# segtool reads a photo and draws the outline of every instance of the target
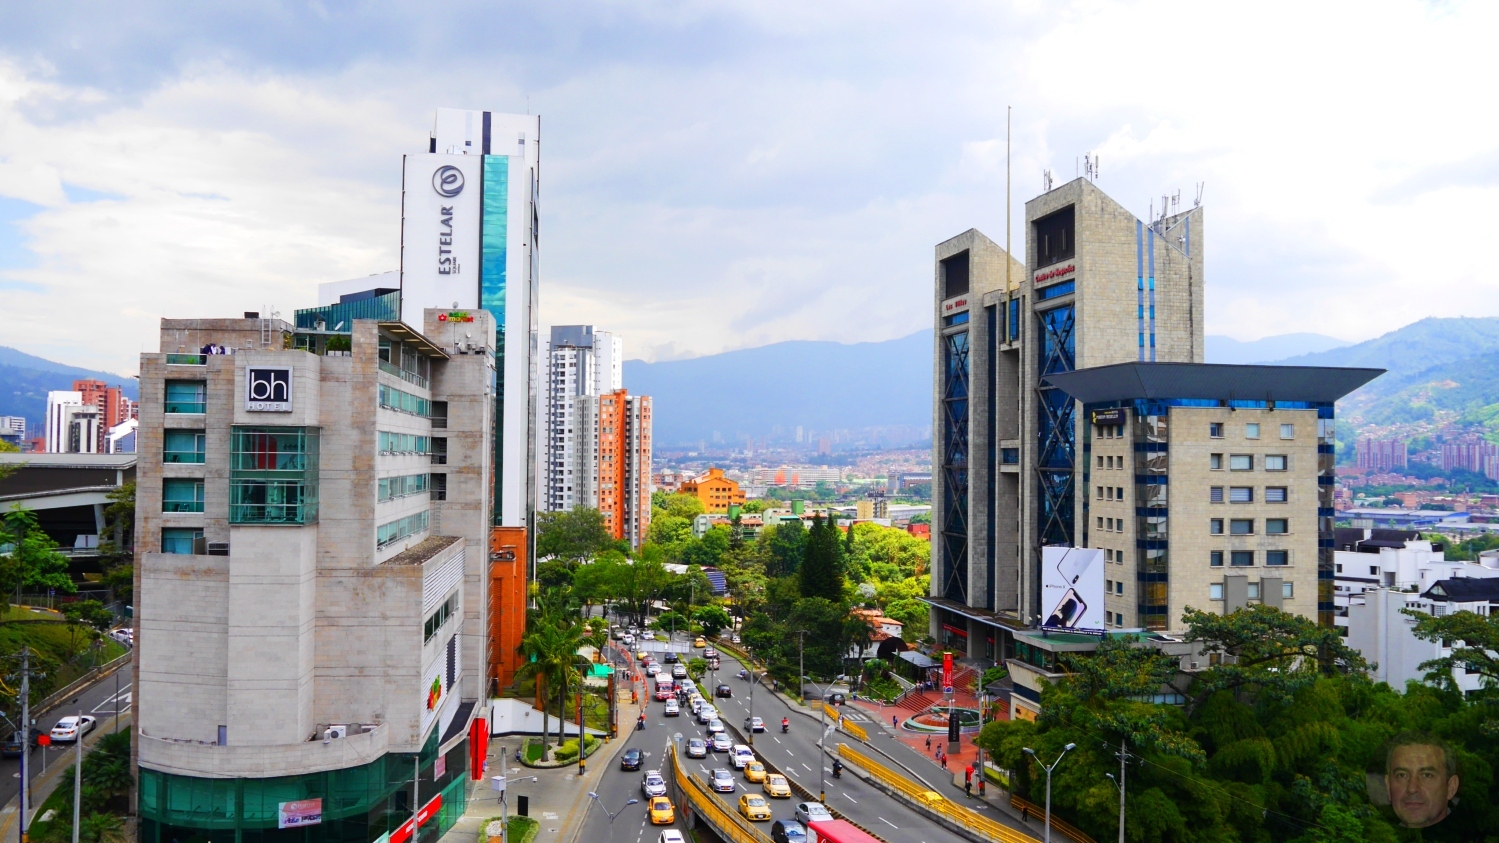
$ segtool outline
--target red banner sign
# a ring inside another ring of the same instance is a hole
[[[962,298],[946,303],[944,307],[944,312],[949,312],[957,308],[964,307],[968,305],[966,298]]]
[[[943,656],[942,679],[942,684],[944,688],[952,686],[953,666],[953,657],[951,652],[944,652]]]
[[[421,808],[416,817],[407,821],[391,833],[389,843],[405,843],[412,838],[415,829],[419,826],[424,825],[438,814],[442,806],[442,797],[440,792]]]
[[[1075,272],[1075,265],[1069,264],[1070,265],[1049,270],[1036,274],[1034,282],[1038,283],[1056,278]]]

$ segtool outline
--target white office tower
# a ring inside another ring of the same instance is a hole
[[[423,308],[452,308],[444,332],[433,340],[448,347],[463,341],[472,328],[465,311],[482,309],[495,316],[495,406],[493,521],[495,526],[527,526],[536,506],[533,422],[537,412],[533,361],[537,348],[539,116],[439,108],[426,152],[404,156],[400,285],[402,320],[419,326]]]
[[[545,372],[545,393],[542,422],[544,434],[541,507],[545,511],[568,511],[578,506],[598,508],[598,472],[600,440],[598,425],[599,396],[622,389],[622,338],[586,325],[554,326],[551,330]]]
[[[45,447],[47,453],[98,453],[100,411],[95,405],[84,405],[82,392],[62,390],[48,392],[45,431]]]

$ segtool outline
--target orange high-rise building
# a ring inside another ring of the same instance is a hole
[[[136,403],[123,394],[121,387],[111,387],[102,381],[91,379],[82,379],[73,381],[72,390],[81,393],[83,406],[96,406],[100,411],[100,420],[96,453],[106,453],[105,440],[108,432],[116,426],[137,416],[138,411]]]
[[[493,527],[490,532],[489,565],[489,663],[494,692],[512,682],[521,665],[518,646],[525,633],[527,601],[527,530],[523,527]]]
[[[650,396],[629,396],[626,390],[621,389],[599,396],[596,420],[598,439],[596,470],[598,508],[611,535],[617,539],[624,539],[637,546],[644,541],[650,522],[652,444],[651,440],[652,414]]]

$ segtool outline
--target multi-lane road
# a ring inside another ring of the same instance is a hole
[[[38,729],[48,733],[60,718],[80,712],[95,717],[99,724],[96,730],[111,728],[110,718],[130,711],[132,696],[132,673],[130,664],[126,664],[111,675],[80,692],[72,698],[43,715],[33,715]],[[54,747],[32,749],[28,766],[28,779],[34,780],[45,768],[72,762],[68,754],[73,748],[73,743]],[[20,758],[0,759],[0,804],[6,804],[17,794],[20,782]],[[14,731],[10,723],[1,727],[7,735]]]
[[[705,675],[702,690],[709,695],[720,681],[731,686],[733,697],[712,700],[725,722],[743,731],[744,720],[752,714],[764,719],[768,731],[754,735],[753,747],[757,755],[769,761],[815,795],[821,776],[829,805],[890,843],[933,843],[952,839],[952,833],[847,772],[840,778],[833,778],[830,760],[816,746],[820,730],[818,722],[792,710],[764,686],[757,687],[751,701],[750,683],[737,677],[741,665],[727,654],[723,654],[721,670]],[[612,825],[601,807],[593,804],[581,839],[621,843],[655,843],[660,827],[651,827],[646,819],[645,800],[640,788],[643,772],[621,771],[616,759],[601,781],[597,792],[603,807],[617,815]],[[647,729],[622,733],[627,747],[636,747],[647,753],[644,769],[665,768],[667,747],[680,733],[682,750],[691,737],[707,738],[706,731],[687,710],[679,717],[664,717],[664,703],[651,700],[647,705]],[[731,807],[744,792],[761,792],[760,785],[746,782],[741,772],[734,769],[724,754],[711,752],[707,759],[688,759],[683,752],[683,766],[707,778],[714,769],[731,769],[737,784],[735,794],[720,794]],[[799,798],[770,800],[776,819],[789,819]],[[690,641],[679,636],[671,645],[646,641],[646,651],[691,650]],[[790,717],[790,733],[780,734],[781,717]],[[840,740],[839,732],[829,736],[830,747]],[[862,718],[862,714],[850,709],[846,714],[852,719]],[[642,802],[620,809],[631,798]],[[770,823],[759,824],[768,835]]]

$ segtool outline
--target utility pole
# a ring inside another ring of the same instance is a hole
[[[578,776],[585,776],[586,739],[583,718],[583,689],[582,676],[580,672],[580,681],[578,691],[577,714],[579,750],[578,767]]]
[[[26,843],[30,780],[29,761],[32,726],[29,709],[29,681],[32,676],[30,665],[30,647],[23,646],[21,653],[22,664],[20,693],[22,706],[21,719],[21,742],[19,805],[20,809],[18,828],[20,843]],[[40,678],[45,675],[39,673],[36,677]]]
[[[502,813],[502,824],[501,843],[508,843],[508,803],[506,790],[500,790],[500,798]],[[501,784],[508,787],[508,746],[502,744],[501,751]]]
[[[805,704],[805,686],[804,655],[804,636],[808,634],[808,630],[798,630],[799,674],[799,697],[803,705]]]
[[[1121,738],[1120,750],[1117,756],[1120,760],[1120,772],[1118,780],[1114,782],[1120,793],[1119,824],[1119,843],[1124,843],[1125,837],[1125,786],[1126,764],[1128,756],[1125,739]],[[1112,774],[1106,774],[1110,779],[1114,778]]]
[[[83,747],[83,736],[82,713],[79,708],[75,742],[76,746],[72,826],[71,843],[79,843],[80,826],[81,780],[81,771]]]
[[[1062,752],[1050,766],[1045,765],[1031,748],[1023,746],[1023,751],[1034,759],[1045,770],[1047,777],[1045,811],[1045,832],[1044,843],[1051,843],[1050,830],[1051,784],[1052,772],[1069,751],[1075,748],[1075,743],[1067,743]]]

